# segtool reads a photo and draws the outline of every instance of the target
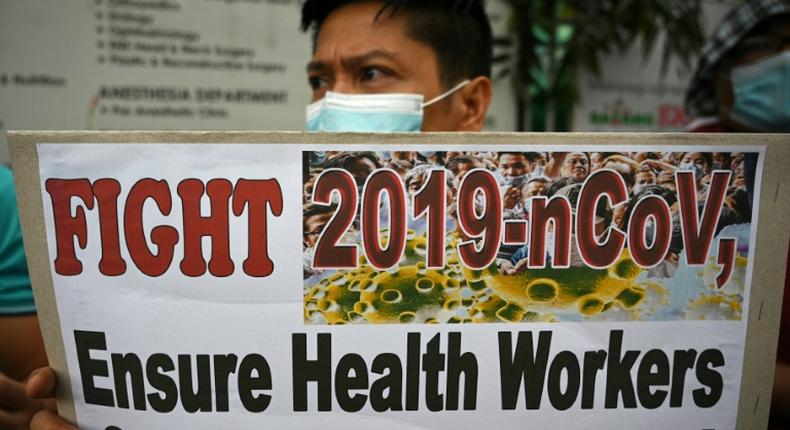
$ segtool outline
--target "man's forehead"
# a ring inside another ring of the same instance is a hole
[[[522,154],[502,154],[500,157],[501,162],[516,162],[523,161],[526,157]]]
[[[401,13],[392,13],[383,9],[384,3],[376,1],[353,1],[340,6],[328,14],[317,30],[315,38],[315,51],[324,50],[327,40],[343,40],[342,49],[349,55],[361,55],[373,50],[385,50],[394,51],[393,43],[400,43],[402,38],[407,37],[405,15]]]
[[[354,54],[342,56],[341,60],[346,67],[353,68],[371,61],[380,60],[384,59],[389,61],[398,62],[401,56],[397,51],[391,50],[384,48],[370,48],[368,45],[368,49],[357,54]],[[307,64],[307,71],[322,71],[329,67],[329,62],[332,58],[323,58],[316,56]]]

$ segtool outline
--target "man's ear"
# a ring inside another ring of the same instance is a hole
[[[459,95],[462,103],[462,113],[458,127],[458,131],[481,131],[485,123],[487,112],[491,101],[493,88],[491,80],[484,76],[480,76],[471,80],[461,91]]]

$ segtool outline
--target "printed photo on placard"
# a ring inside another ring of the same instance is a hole
[[[305,324],[456,323],[610,321],[740,320],[745,306],[754,238],[752,230],[754,174],[746,169],[745,157],[758,158],[758,153],[700,152],[602,152],[597,152],[391,152],[303,151],[303,230],[304,318]]]

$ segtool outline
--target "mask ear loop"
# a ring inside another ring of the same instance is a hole
[[[447,91],[422,104],[423,108],[433,104],[440,101],[444,99],[465,86],[470,83],[470,79],[466,79]]]

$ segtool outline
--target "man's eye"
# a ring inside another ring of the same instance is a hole
[[[385,71],[379,68],[375,67],[366,67],[361,70],[360,75],[360,79],[363,81],[369,81],[382,78],[388,74]]]
[[[328,83],[326,79],[320,76],[310,76],[308,79],[310,87],[315,91],[325,87],[329,84]]]

